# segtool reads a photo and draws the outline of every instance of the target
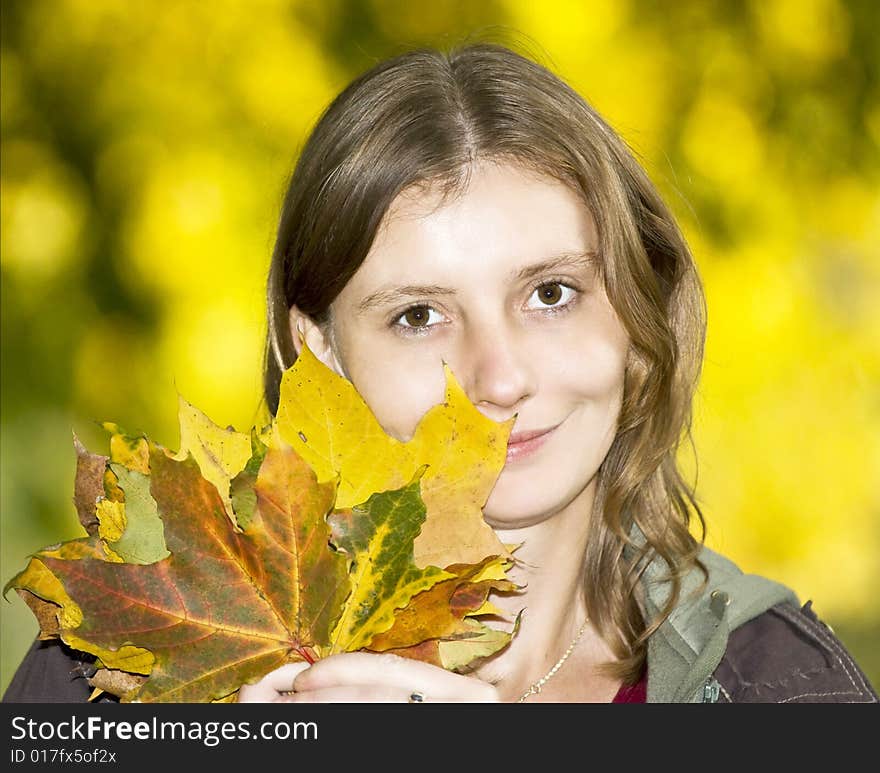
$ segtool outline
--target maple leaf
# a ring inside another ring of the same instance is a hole
[[[391,627],[397,610],[406,606],[414,596],[453,575],[436,567],[418,568],[413,561],[413,542],[420,530],[425,517],[425,507],[419,495],[419,479],[424,470],[418,470],[416,479],[402,489],[374,494],[363,504],[344,512],[336,512],[329,519],[334,545],[352,557],[350,572],[352,592],[332,633],[327,654],[361,649],[376,635]]]
[[[96,505],[99,498],[105,497],[104,478],[108,456],[90,453],[74,434],[74,445],[77,458],[74,491],[74,502],[80,523],[88,534],[95,534],[99,525],[96,513]]]
[[[159,515],[158,507],[150,491],[150,476],[114,463],[109,463],[108,468],[113,474],[109,484],[121,494],[121,498],[101,498],[96,505],[96,513],[98,520],[98,534],[104,541],[106,547],[125,562],[137,564],[151,564],[167,556],[168,552],[164,538],[163,522]]]
[[[234,512],[229,493],[231,479],[243,469],[251,457],[252,444],[248,435],[240,433],[231,428],[221,429],[201,411],[179,396],[180,447],[175,459],[182,460],[191,455],[197,462],[204,477],[215,485],[223,500],[225,508],[230,517],[234,518]]]
[[[333,582],[341,595],[348,594],[345,556],[326,549],[330,531],[323,519],[333,502],[333,484],[316,484],[312,469],[283,450],[269,449],[265,460],[266,478],[258,478],[257,488],[263,503],[246,531],[236,530],[214,485],[204,478],[194,460],[177,461],[156,447],[150,453],[151,491],[162,514],[169,558],[147,565],[103,561],[88,557],[70,561],[40,554],[39,560],[62,582],[67,593],[84,614],[75,630],[76,638],[107,650],[130,644],[150,651],[155,659],[148,679],[136,697],[142,701],[205,701],[225,696],[299,654],[301,658],[322,637],[321,626],[329,626],[327,596],[333,597]],[[310,585],[299,576],[303,565],[322,577],[318,588]]]
[[[506,435],[491,435],[462,409],[451,381],[446,404],[424,418],[431,432],[406,450],[408,464],[422,452],[427,459],[397,488],[374,488],[364,501],[340,507],[341,473],[318,472],[283,436],[280,421],[246,435],[220,428],[181,398],[181,450],[174,454],[144,437],[132,437],[113,424],[103,425],[111,432],[109,456],[90,454],[75,440],[78,464],[74,498],[79,518],[89,536],[39,551],[5,589],[15,587],[39,619],[42,638],[60,638],[72,647],[96,655],[100,669],[91,684],[131,701],[229,701],[243,684],[256,680],[283,663],[360,649],[392,651],[458,669],[507,645],[512,635],[489,628],[478,617],[498,612],[487,601],[489,593],[516,590],[505,574],[510,554],[496,539],[480,539],[467,547],[491,550],[474,564],[426,565],[415,562],[415,547],[430,514],[421,492],[433,463],[435,490],[456,485],[463,471],[443,458],[457,451],[456,442],[471,443],[463,454],[473,456],[482,441],[490,440],[496,476],[500,468],[493,443]],[[306,350],[297,375],[328,396],[334,375]],[[310,415],[343,416],[348,408],[363,417],[366,405],[314,406]],[[454,501],[468,509],[482,490],[472,486]],[[316,447],[341,440],[324,435],[309,425]],[[344,464],[350,487],[366,490],[352,475],[359,470]],[[429,436],[442,452],[427,453]],[[382,485],[372,476],[366,489]]]
[[[488,631],[474,625],[473,617],[486,615],[504,618],[503,613],[487,601],[491,592],[513,592],[520,589],[505,576],[510,560],[500,556],[491,556],[476,564],[447,566],[448,578],[413,598],[410,604],[395,616],[394,625],[388,630],[375,636],[370,640],[369,649],[376,651],[398,650],[418,645],[430,639],[443,639],[452,640],[477,638]],[[438,651],[437,658],[431,661],[441,665]]]
[[[387,435],[351,383],[320,364],[305,345],[298,359],[282,376],[276,424],[282,437],[312,466],[321,481],[338,477],[337,509],[345,509],[363,502],[374,492],[400,488],[413,478],[420,466],[428,465],[421,482],[421,495],[427,507],[427,519],[415,543],[414,554],[418,566],[478,562],[488,555],[511,555],[485,521],[481,511],[506,459],[507,441],[514,419],[499,424],[482,415],[466,396],[447,366],[446,401],[428,411],[419,423],[411,440],[404,442]]]

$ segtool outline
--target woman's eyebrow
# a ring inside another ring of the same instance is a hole
[[[394,304],[412,296],[431,297],[456,294],[454,289],[433,285],[407,285],[380,289],[370,294],[360,301],[356,308],[356,313],[361,315],[373,307]]]
[[[563,269],[591,269],[596,266],[598,259],[598,252],[591,250],[581,251],[561,252],[539,262],[524,267],[516,272],[516,279],[521,280],[526,280],[542,274],[549,273]]]

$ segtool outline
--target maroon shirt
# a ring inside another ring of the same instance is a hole
[[[638,682],[633,685],[622,685],[612,701],[612,703],[646,703],[647,677],[646,671],[643,671],[642,675]]]

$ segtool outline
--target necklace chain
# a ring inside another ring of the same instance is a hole
[[[528,689],[518,698],[519,703],[525,702],[532,695],[540,693],[544,685],[554,676],[567,660],[579,642],[587,628],[589,622],[589,618],[587,618],[564,653],[556,663],[542,678],[530,685]]]

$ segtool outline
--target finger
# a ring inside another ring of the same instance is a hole
[[[417,690],[407,692],[396,689],[379,689],[375,687],[355,687],[342,685],[303,692],[296,692],[279,695],[274,702],[293,703],[440,703],[463,702],[499,702],[497,695],[490,697],[486,694],[470,693],[461,693],[454,697],[432,696]]]
[[[365,686],[340,685],[311,691],[289,693],[278,697],[276,702],[293,703],[380,703],[407,702],[409,694],[397,688],[384,688],[378,685],[369,687]]]
[[[239,691],[238,702],[270,702],[276,699],[279,694],[292,690],[294,681],[298,675],[309,667],[308,662],[296,662],[286,664],[271,672],[261,679],[253,684],[243,685]]]
[[[367,686],[380,684],[388,688],[398,688],[402,690],[413,684],[414,680],[428,680],[442,678],[447,673],[438,667],[401,657],[397,655],[359,652],[336,654],[317,661],[309,671],[298,675],[293,683],[296,692],[315,690],[342,684],[353,686]]]
[[[295,678],[293,688],[296,693],[317,691],[342,686],[350,688],[365,687],[408,698],[414,692],[430,695],[436,701],[498,701],[497,692],[493,686],[474,677],[459,675],[433,665],[391,654],[356,652],[334,655],[320,660]]]

